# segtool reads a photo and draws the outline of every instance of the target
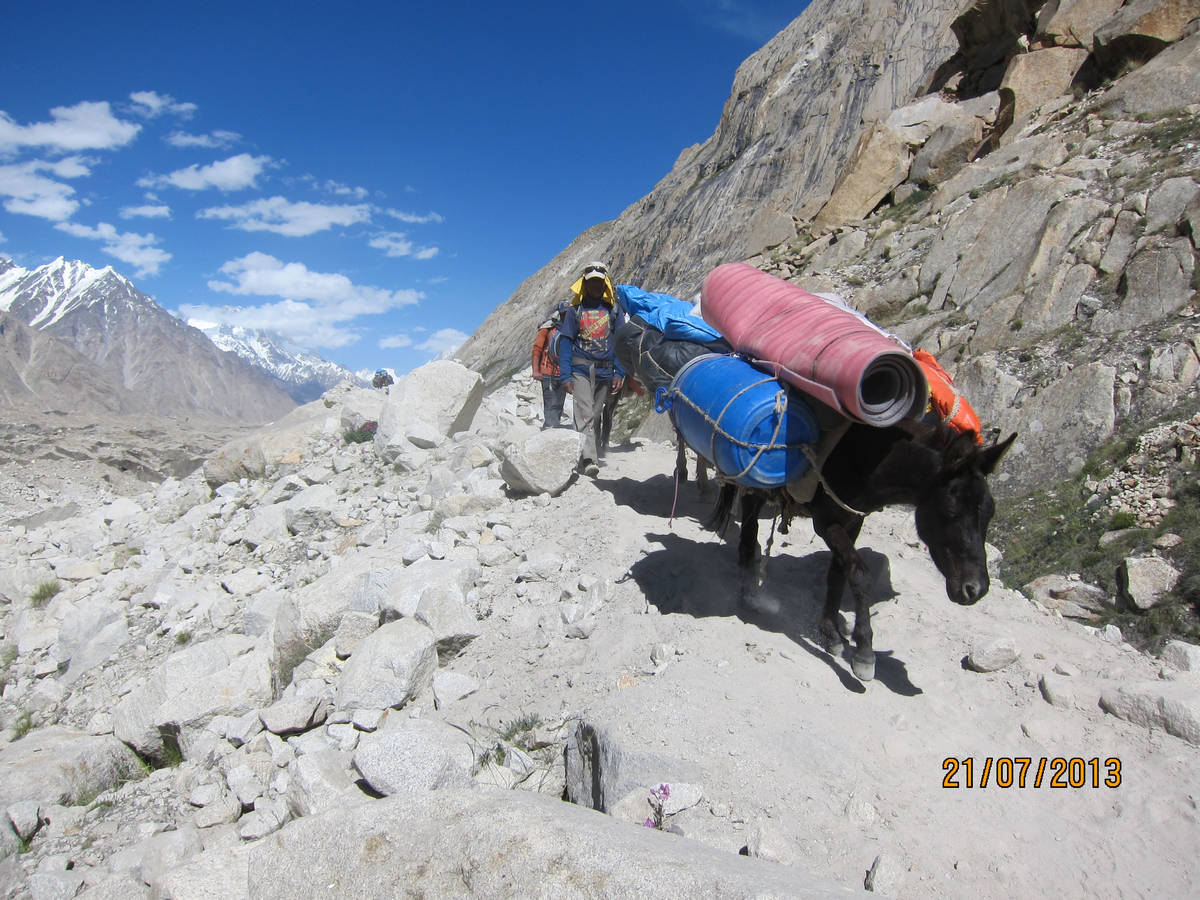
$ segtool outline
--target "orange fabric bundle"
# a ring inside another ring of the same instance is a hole
[[[924,350],[918,349],[913,352],[914,358],[924,370],[930,389],[930,408],[945,422],[953,428],[961,432],[974,434],[976,443],[983,444],[981,423],[979,417],[967,401],[956,389],[951,378],[932,355]]]

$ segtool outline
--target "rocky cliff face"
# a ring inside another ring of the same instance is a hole
[[[1136,429],[1195,397],[1200,351],[1194,339],[1200,114],[1200,44],[1195,3],[1165,1],[906,3],[899,10],[870,3],[817,3],[740,68],[717,130],[707,143],[684,151],[672,172],[617,220],[587,232],[529,280],[483,324],[459,355],[492,381],[522,366],[536,320],[587,257],[611,258],[618,279],[690,298],[713,264],[742,258],[813,290],[833,290],[910,341],[932,349],[952,371],[990,426],[1023,434],[1004,493],[1044,486],[1081,466],[1086,454],[1123,425]]]

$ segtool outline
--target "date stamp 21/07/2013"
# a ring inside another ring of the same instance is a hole
[[[971,788],[1039,788],[1046,786],[1053,789],[1106,788],[1116,789],[1122,784],[1121,761],[1118,757],[1101,758],[1061,757],[997,757],[987,756],[978,759],[971,757],[946,757],[942,763],[943,776],[942,787],[946,789]]]

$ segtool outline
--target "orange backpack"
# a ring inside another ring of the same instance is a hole
[[[929,409],[934,412],[948,425],[961,432],[973,434],[977,443],[983,443],[981,422],[977,414],[967,401],[955,388],[953,381],[933,356],[925,350],[918,349],[913,352],[914,359],[921,365],[930,387],[930,398]]]

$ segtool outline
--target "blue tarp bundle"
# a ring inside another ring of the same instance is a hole
[[[708,343],[722,338],[720,332],[696,316],[692,315],[693,304],[667,294],[651,292],[632,285],[617,284],[618,302],[624,310],[661,332],[664,339],[688,341],[698,343]]]

